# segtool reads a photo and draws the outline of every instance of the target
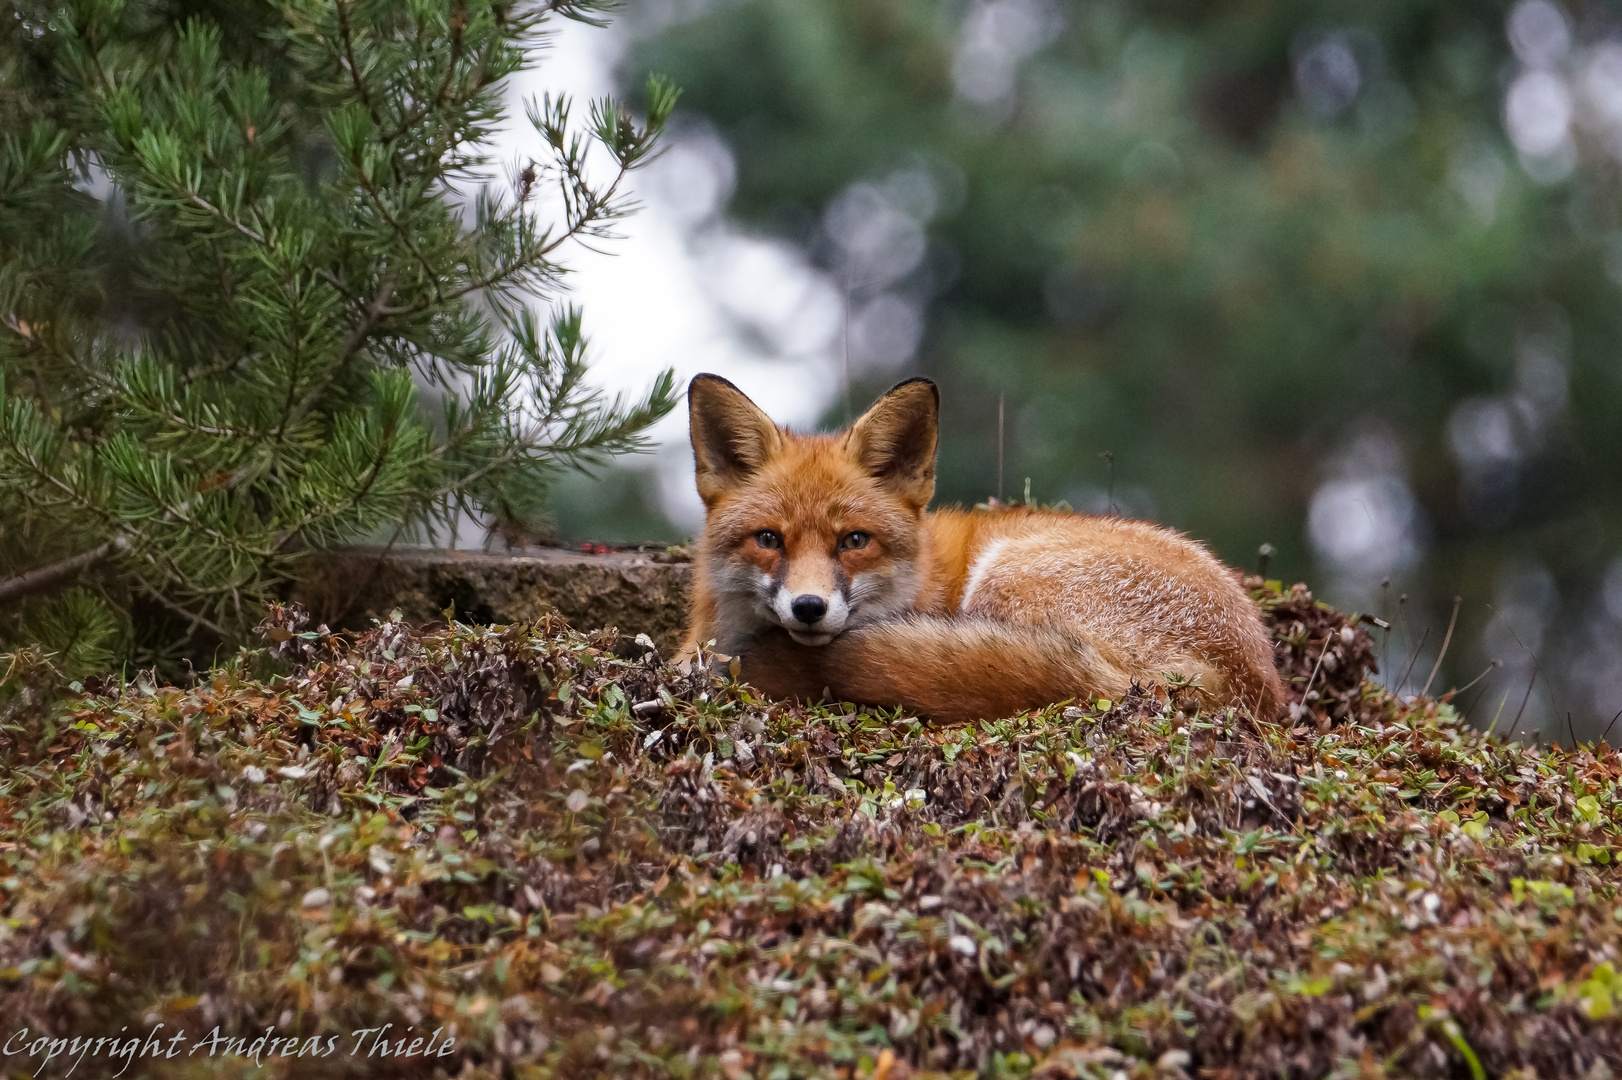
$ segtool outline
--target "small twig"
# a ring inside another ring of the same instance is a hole
[[[1509,730],[1506,734],[1505,741],[1509,740],[1516,730],[1529,701],[1539,673],[1539,668],[1535,665],[1520,707]]]
[[[999,394],[997,421],[997,498],[999,503],[1003,502],[1005,489],[1004,484],[1005,413],[1005,394]]]
[[[188,201],[218,218],[262,247],[271,248],[274,247],[265,236],[245,223],[229,215],[195,192],[184,190]]]
[[[1619,710],[1617,714],[1613,716],[1612,721],[1608,724],[1599,741],[1601,743],[1605,742],[1612,728],[1616,723],[1619,718],[1622,718],[1622,710]]]
[[[384,279],[377,295],[363,312],[362,316],[341,345],[338,353],[328,365],[324,376],[315,380],[310,388],[296,405],[291,405],[291,395],[295,384],[289,383],[289,408],[285,410],[280,423],[271,438],[279,444],[286,432],[300,422],[319,402],[322,395],[363,344],[380,319],[387,312],[387,305],[394,292],[393,278]]]
[[[1114,454],[1112,450],[1105,450],[1099,456],[1106,462],[1107,476],[1107,496],[1109,513],[1114,516],[1117,512],[1113,494],[1115,476],[1114,469]]]
[[[609,186],[601,193],[594,193],[584,206],[577,206],[572,213],[566,215],[566,228],[549,240],[544,237],[540,247],[510,264],[463,285],[438,298],[439,303],[453,301],[469,294],[491,288],[533,266],[541,264],[555,251],[564,244],[589,234],[586,230],[601,218],[604,225],[617,216],[612,207],[619,187],[629,173],[629,167],[622,166]],[[578,167],[565,165],[565,176],[559,179],[560,185],[571,180],[584,186],[584,179]],[[425,309],[424,303],[420,301],[399,313],[416,314]]]
[[[1287,816],[1275,805],[1265,787],[1253,774],[1240,771],[1237,766],[1233,766],[1234,770],[1245,780],[1250,791],[1279,818],[1291,832],[1297,831],[1297,823]]]
[[[1401,629],[1405,641],[1411,642],[1411,634],[1405,618],[1405,605],[1408,598],[1408,593],[1400,593],[1397,602],[1396,613],[1392,621],[1394,629]],[[1389,655],[1389,638],[1388,636],[1387,652]],[[1386,671],[1391,672],[1391,668],[1387,666]],[[1397,687],[1400,688],[1400,681]]]
[[[1381,605],[1382,619],[1385,631],[1383,655],[1381,661],[1381,671],[1390,675],[1389,655],[1392,627],[1389,597],[1391,581],[1389,577],[1382,579],[1381,586],[1382,594]]]
[[[1451,689],[1443,693],[1437,700],[1443,702],[1448,702],[1458,695],[1473,687],[1493,671],[1502,666],[1502,661],[1494,658],[1480,675],[1463,686]]]
[[[1529,657],[1533,666],[1533,674],[1528,686],[1526,698],[1522,702],[1521,710],[1524,711],[1534,686],[1540,673],[1541,667],[1536,653],[1522,642],[1515,630],[1506,622],[1505,627],[1515,641]],[[1558,711],[1559,703],[1551,692],[1551,702]],[[1489,609],[1496,617],[1497,613],[1489,604]],[[1518,713],[1516,719],[1518,724],[1520,714]]]
[[[43,592],[50,591],[75,579],[85,570],[125,551],[130,543],[128,537],[118,536],[90,550],[45,566],[0,581],[0,602],[10,602]]]
[[[332,622],[337,623],[347,618],[354,609],[361,596],[369,592],[379,576],[385,560],[410,522],[410,508],[406,508],[385,546],[380,550],[367,575]]]
[[[465,4],[458,4],[457,16],[452,21],[452,35],[449,58],[443,78],[436,93],[431,101],[421,103],[400,119],[398,125],[382,140],[386,143],[392,143],[429,115],[432,110],[443,104],[462,56],[464,42]]]
[[[1484,685],[1477,694],[1476,698],[1472,700],[1468,706],[1462,707],[1459,710],[1461,714],[1467,717],[1475,715],[1475,709],[1481,702],[1490,686]]]
[[[340,61],[349,73],[353,88],[368,112],[374,124],[380,132],[384,129],[383,118],[376,107],[366,84],[362,78],[356,58],[353,42],[353,34],[347,16],[345,3],[335,4],[340,40],[343,52]]]
[[[1311,691],[1312,687],[1323,664],[1324,659],[1331,646],[1331,635],[1327,633],[1317,662],[1302,692],[1302,706],[1307,707],[1307,696]]]
[[[1414,651],[1402,676],[1396,683],[1395,692],[1400,693],[1401,688],[1407,681],[1412,672],[1425,643],[1428,639],[1428,626],[1423,633],[1419,642]]]
[[[1507,703],[1507,692],[1501,699],[1498,709],[1495,713],[1494,717],[1485,732],[1489,737],[1495,729],[1498,721],[1501,717],[1504,705]]]
[[[211,214],[228,226],[239,232],[262,247],[273,251],[275,246],[268,237],[215,206],[196,192],[182,187],[178,189],[187,201]],[[346,298],[353,301],[357,298],[341,279],[325,268],[317,268],[314,273]]]
[[[227,631],[201,614],[187,609],[169,600],[157,589],[143,582],[146,594],[162,606],[188,621],[191,629],[201,626],[223,639],[229,639]]]
[[[1462,602],[1462,596],[1455,596],[1453,608],[1443,644],[1420,695],[1425,696],[1428,692],[1440,668],[1447,653],[1454,631]]]

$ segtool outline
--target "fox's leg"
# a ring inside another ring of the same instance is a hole
[[[828,646],[815,647],[797,644],[783,630],[775,628],[764,633],[740,654],[743,679],[769,698],[812,702],[821,700],[832,691],[826,672],[826,657]]]
[[[1120,696],[1132,681],[1123,666],[1093,643],[1052,629],[1018,626],[987,619],[912,616],[849,630],[824,647],[810,648],[770,635],[744,655],[744,678],[772,696],[817,699],[825,685],[837,699],[885,705],[903,705],[933,719],[953,721],[1004,717],[1066,699],[1098,694]]]

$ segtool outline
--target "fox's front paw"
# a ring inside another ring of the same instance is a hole
[[[743,680],[769,697],[809,702],[821,700],[828,682],[823,669],[824,647],[803,646],[795,642],[782,629],[774,629],[762,635],[740,656]]]

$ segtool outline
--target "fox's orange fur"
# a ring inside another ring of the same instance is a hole
[[[1173,531],[1139,521],[1019,508],[995,511],[925,510],[933,493],[938,407],[935,384],[917,378],[895,387],[843,433],[799,436],[778,427],[729,381],[702,374],[690,384],[689,403],[698,488],[708,513],[696,563],[688,655],[713,639],[718,653],[741,656],[745,678],[771,696],[838,699],[907,707],[942,720],[1002,717],[1069,698],[1122,695],[1134,681],[1148,684],[1170,675],[1193,681],[1215,705],[1239,705],[1270,720],[1283,694],[1258,610],[1229,571],[1202,546]]]

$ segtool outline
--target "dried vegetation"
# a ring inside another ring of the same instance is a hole
[[[275,1076],[430,1074],[527,1077],[1149,1077],[1608,1076],[1621,1057],[1616,791],[1622,760],[1607,748],[1536,748],[1479,734],[1437,702],[1398,703],[1364,677],[1374,653],[1366,628],[1294,591],[1252,581],[1276,628],[1278,664],[1293,686],[1293,727],[1205,713],[1154,690],[971,726],[936,726],[884,712],[766,705],[726,678],[672,669],[646,641],[546,624],[506,628],[382,625],[356,639],[311,631],[284,609],[262,628],[286,675],[265,678],[248,654],[186,687],[104,684],[45,711],[15,701],[0,740],[0,1017],[63,1036],[149,1030],[339,1036],[382,1025],[455,1034],[449,1057],[283,1057],[143,1062],[126,1075],[196,1075],[200,1067]]]

